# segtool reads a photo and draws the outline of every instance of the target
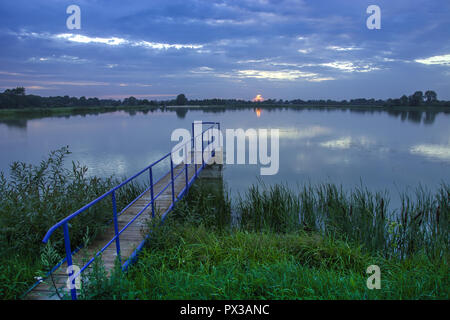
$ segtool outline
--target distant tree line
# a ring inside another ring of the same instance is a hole
[[[397,106],[450,106],[450,101],[438,101],[436,92],[428,89],[425,94],[421,91],[417,91],[413,94],[409,96],[404,95],[397,99],[392,99],[390,98],[386,100],[378,99],[369,99],[363,98],[337,101],[328,99],[329,100],[309,100],[305,101],[300,99],[289,100],[277,100],[268,99],[261,103],[274,104],[284,104],[307,105],[328,105],[351,106],[384,106],[388,107]]]
[[[397,106],[450,106],[450,101],[439,101],[436,92],[428,89],[425,93],[418,91],[409,96],[404,95],[397,99],[366,99],[364,98],[338,101],[332,100],[303,100],[299,99],[289,100],[284,100],[268,99],[262,102],[255,102],[246,100],[230,99],[214,99],[188,100],[184,94],[179,94],[174,100],[159,101],[144,99],[138,99],[132,96],[121,100],[108,99],[88,98],[83,96],[79,98],[66,96],[44,97],[33,95],[27,95],[24,87],[18,87],[14,89],[7,89],[2,93],[0,93],[0,109],[41,108],[77,107],[136,106],[158,106],[176,105],[180,106],[189,105],[209,106],[212,105],[252,105],[256,104],[269,105],[297,105],[320,106],[384,106],[388,107]]]

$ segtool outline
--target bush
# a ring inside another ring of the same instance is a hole
[[[103,179],[87,175],[88,168],[73,162],[70,170],[65,168],[64,164],[65,158],[70,154],[68,146],[50,153],[49,157],[37,165],[32,165],[21,162],[16,162],[11,165],[9,179],[0,171],[0,192],[2,196],[0,202],[0,255],[2,259],[0,274],[4,277],[0,283],[0,298],[6,299],[17,298],[34,282],[33,276],[43,267],[40,261],[40,254],[43,249],[42,240],[48,229],[59,221],[109,190],[119,183],[118,179],[110,178]],[[106,198],[98,204],[87,210],[69,223],[72,250],[81,244],[84,237],[93,238],[105,228],[112,217],[112,204],[110,198]],[[132,183],[118,193],[118,206],[122,206],[134,199],[142,188]],[[52,235],[51,241],[61,256],[65,256],[62,229]]]

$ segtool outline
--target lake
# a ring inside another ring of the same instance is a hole
[[[170,151],[176,143],[170,141],[171,132],[177,128],[191,129],[191,123],[196,120],[220,122],[222,129],[275,128],[280,130],[280,165],[278,174],[271,176],[259,176],[259,165],[225,165],[224,179],[233,196],[246,190],[250,184],[257,183],[259,179],[268,184],[280,182],[295,186],[305,183],[335,182],[348,190],[362,183],[372,191],[387,191],[391,193],[392,204],[399,205],[399,192],[407,191],[412,192],[420,184],[432,190],[443,181],[450,182],[450,113],[411,111],[388,112],[374,109],[327,109],[321,108],[263,109],[225,109],[221,108],[195,109],[176,108],[167,111],[135,112],[116,111],[108,113],[77,115],[63,117],[27,118],[0,120],[0,170],[7,172],[12,161],[22,161],[37,164],[52,150],[68,145],[72,153],[69,158],[87,166],[91,175],[103,176],[116,175],[122,177],[130,176]]]

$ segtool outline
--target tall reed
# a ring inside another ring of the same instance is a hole
[[[381,253],[387,257],[394,256],[403,258],[419,251],[423,251],[431,258],[444,258],[448,253],[449,229],[449,202],[450,186],[443,182],[437,192],[433,194],[422,187],[418,187],[414,198],[406,194],[402,194],[402,205],[400,209],[391,209],[389,205],[389,197],[386,193],[372,192],[362,186],[356,188],[349,192],[345,192],[342,187],[332,184],[304,185],[297,193],[283,185],[276,185],[268,186],[261,184],[252,186],[245,195],[238,199],[236,206],[240,219],[240,224],[243,229],[258,231],[266,230],[285,233],[300,229],[308,231],[315,231],[323,234],[343,238],[358,244],[363,244],[368,251]]]

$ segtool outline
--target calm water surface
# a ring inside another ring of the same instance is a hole
[[[277,175],[260,177],[267,183],[283,182],[295,186],[307,182],[336,182],[349,190],[362,182],[371,190],[386,190],[391,193],[392,203],[398,203],[398,191],[412,191],[420,184],[434,190],[442,181],[450,182],[450,115],[445,113],[431,114],[417,112],[394,115],[386,112],[358,112],[347,110],[337,110],[327,111],[322,109],[296,110],[258,110],[247,109],[218,112],[207,112],[200,110],[155,112],[130,114],[125,112],[117,112],[92,115],[0,121],[0,169],[6,173],[12,161],[23,161],[36,164],[50,151],[68,145],[72,153],[69,158],[87,166],[91,175],[105,176],[116,175],[123,177],[130,176],[168,152],[174,144],[170,140],[171,132],[177,128],[189,128],[194,120],[220,121],[222,128],[280,128],[280,169]],[[251,184],[257,182],[259,177],[259,165],[227,165],[224,171],[225,182],[234,196],[243,191]]]

